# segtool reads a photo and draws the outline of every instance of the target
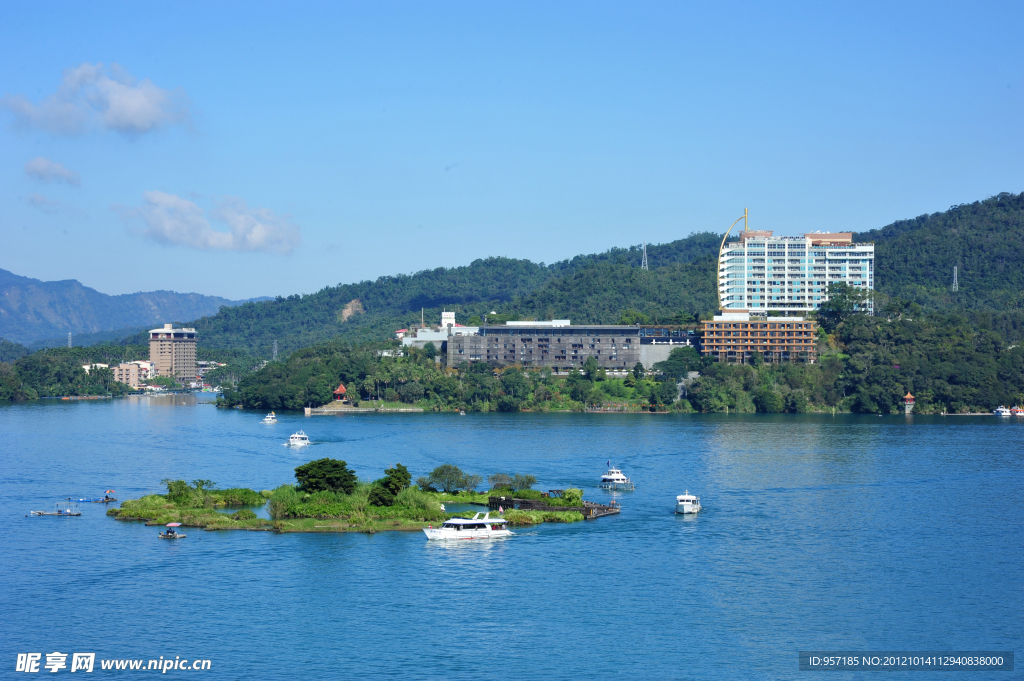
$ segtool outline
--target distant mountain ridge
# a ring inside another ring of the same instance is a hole
[[[122,335],[130,330],[168,321],[193,319],[216,314],[220,308],[238,305],[249,301],[234,301],[215,296],[167,291],[140,292],[131,294],[107,295],[85,286],[75,280],[52,281],[48,282],[21,276],[0,268],[0,337],[26,345],[71,334],[99,334],[123,329]]]

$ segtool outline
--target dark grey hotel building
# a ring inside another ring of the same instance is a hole
[[[482,326],[477,335],[449,336],[447,343],[448,366],[455,367],[464,362],[482,361],[495,366],[518,364],[524,367],[546,367],[556,371],[567,371],[581,368],[588,357],[593,357],[603,369],[615,371],[630,371],[639,361],[645,366],[666,359],[672,347],[688,345],[696,346],[696,335],[678,329],[651,327],[608,325],[554,325],[550,322],[513,322],[503,326]]]

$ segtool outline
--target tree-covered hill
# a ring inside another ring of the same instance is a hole
[[[550,318],[569,318],[575,323],[607,324],[618,323],[625,311],[637,311],[653,322],[689,322],[700,314],[709,315],[717,306],[715,287],[715,259],[709,256],[695,262],[671,264],[645,271],[631,264],[596,263],[552,280],[528,296],[514,300],[506,309],[523,317]]]
[[[982,201],[954,206],[946,211],[895,222],[885,227],[854,235],[856,241],[874,241],[876,245],[875,280],[879,290],[895,297],[914,301],[929,309],[957,308],[1008,311],[1024,308],[1024,194],[1003,193]],[[952,292],[953,267],[958,267],[959,292]]]
[[[643,313],[649,321],[684,321],[716,310],[714,263],[721,237],[712,233],[699,233],[670,243],[648,246],[649,271],[641,271],[641,247],[620,248],[547,265],[499,257],[478,260],[467,266],[432,270],[325,288],[319,292],[223,309],[213,316],[181,321],[197,328],[202,346],[243,351],[257,357],[269,357],[274,340],[284,353],[336,338],[355,343],[389,338],[396,329],[419,323],[421,308],[428,323],[438,322],[442,308],[455,309],[457,322],[467,324],[495,310],[505,318],[568,318],[580,323],[617,323],[626,311]],[[926,310],[985,310],[993,312],[992,325],[1010,342],[1022,337],[1024,324],[1024,194],[1005,194],[855,235],[856,240],[876,243],[876,285],[885,294],[919,303]],[[959,266],[960,293],[951,292],[953,265]],[[142,333],[124,341],[137,343],[145,341]]]
[[[682,282],[687,286],[699,284],[686,267],[699,260],[710,273],[709,255],[717,253],[720,237],[704,232],[668,244],[648,246],[648,260],[653,270],[636,277],[642,256],[640,248],[616,249],[600,254],[582,256],[550,265],[499,257],[478,260],[465,267],[429,269],[412,275],[385,276],[374,280],[328,287],[309,295],[295,295],[270,301],[240,305],[194,321],[180,320],[197,329],[202,346],[243,350],[257,356],[267,357],[275,339],[281,352],[287,352],[338,337],[354,342],[392,337],[395,330],[419,322],[422,310],[427,322],[438,323],[442,309],[456,309],[458,323],[467,323],[472,316],[482,317],[492,310],[529,316],[573,314],[582,321],[618,321],[618,306],[660,310],[649,298],[654,293],[668,305],[710,310],[709,303],[679,292],[675,283]],[[144,332],[124,340],[129,343],[145,343]],[[623,287],[617,296],[600,299],[616,287]],[[714,296],[714,284],[704,286]],[[580,291],[585,291],[590,300],[583,300]]]

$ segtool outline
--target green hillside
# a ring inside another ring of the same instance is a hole
[[[581,256],[550,265],[497,257],[474,261],[470,266],[438,269],[325,288],[318,292],[223,309],[215,315],[193,321],[179,320],[197,329],[203,347],[244,350],[255,356],[268,357],[275,339],[281,352],[289,352],[337,337],[354,342],[390,338],[395,330],[420,322],[421,308],[428,322],[438,322],[443,308],[457,310],[457,322],[467,323],[472,316],[483,316],[492,310],[526,316],[573,316],[584,322],[617,321],[621,310],[630,307],[653,311],[711,309],[715,286],[705,284],[703,297],[692,296],[679,287],[697,287],[701,283],[690,266],[701,262],[699,272],[713,272],[710,256],[717,253],[720,237],[704,232],[667,244],[647,247],[651,272],[640,272],[640,248],[614,249],[602,254]],[[125,343],[144,343],[145,333],[126,338]]]
[[[648,246],[650,271],[640,271],[640,247],[621,248],[547,265],[499,257],[474,261],[470,266],[438,269],[325,288],[317,293],[241,305],[195,321],[179,320],[197,328],[203,347],[239,350],[257,357],[268,357],[275,339],[283,354],[335,338],[355,343],[390,338],[394,330],[418,323],[422,309],[428,323],[437,321],[443,308],[455,309],[457,321],[465,324],[494,310],[506,318],[568,318],[581,323],[616,323],[628,309],[640,312],[652,321],[687,321],[716,309],[714,262],[721,236],[702,232],[667,244]],[[987,324],[1011,342],[1024,336],[1024,194],[1005,194],[855,235],[856,240],[876,243],[876,282],[881,293],[918,303],[926,310],[988,311]],[[959,266],[960,292],[951,292],[953,265]],[[144,333],[125,340],[130,343],[144,342]]]
[[[954,308],[1008,311],[1024,308],[1024,194],[1002,193],[986,200],[952,207],[946,211],[899,221],[882,228],[856,234],[855,241],[874,241],[876,245],[875,280],[879,290],[889,295],[917,302],[924,307],[933,309]],[[959,292],[952,292],[953,267],[958,267]]]

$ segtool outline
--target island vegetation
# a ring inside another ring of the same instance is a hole
[[[211,529],[272,530],[282,532],[326,531],[339,532],[375,532],[387,530],[415,530],[462,515],[447,513],[443,503],[454,503],[486,505],[489,496],[509,495],[510,504],[505,516],[511,525],[547,522],[574,522],[585,519],[578,511],[556,510],[568,506],[583,506],[582,491],[575,489],[566,490],[560,498],[550,498],[531,488],[536,482],[535,476],[495,474],[489,478],[497,485],[484,494],[475,491],[484,478],[467,474],[452,464],[440,465],[413,486],[411,473],[400,463],[385,470],[382,479],[361,482],[344,461],[324,457],[295,468],[296,483],[258,492],[247,488],[218,489],[211,480],[162,480],[167,494],[153,494],[121,503],[120,507],[108,509],[107,514],[118,519],[144,521],[151,526],[179,522],[184,526]],[[511,503],[513,494],[518,499],[545,499],[553,510],[518,511]],[[270,519],[261,518],[250,508],[267,505]],[[447,488],[440,491],[434,487],[435,483]]]

